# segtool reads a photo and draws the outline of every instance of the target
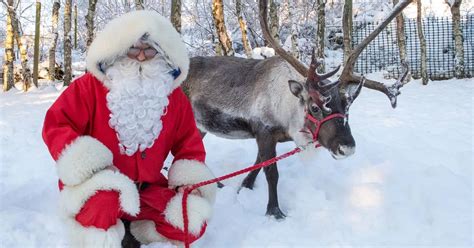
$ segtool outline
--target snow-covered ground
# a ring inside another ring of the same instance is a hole
[[[193,247],[423,247],[473,247],[473,138],[473,115],[474,79],[433,82],[423,87],[417,80],[404,87],[397,109],[392,110],[386,97],[379,93],[365,89],[352,106],[350,124],[357,143],[357,153],[350,158],[339,161],[333,160],[326,150],[320,150],[292,157],[279,163],[280,176],[279,189],[280,206],[289,215],[284,221],[277,221],[264,215],[267,201],[267,185],[263,173],[259,175],[254,191],[243,189],[237,194],[242,177],[225,181],[226,186],[219,190],[213,218],[204,237],[195,243]],[[54,164],[41,139],[41,129],[45,111],[61,93],[52,87],[27,93],[11,91],[0,95],[0,247],[56,247],[65,245],[65,232],[56,213],[58,195],[56,174]],[[208,134],[204,140],[208,153],[207,162],[217,176],[252,165],[256,156],[256,146],[254,140],[226,140]],[[289,142],[278,145],[278,154],[283,153],[293,148],[294,144]],[[157,248],[159,243],[147,246]]]

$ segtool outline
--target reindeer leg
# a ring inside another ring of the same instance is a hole
[[[286,216],[281,210],[279,206],[278,200],[277,187],[279,175],[278,172],[277,165],[276,163],[264,168],[264,170],[266,177],[268,185],[269,195],[269,200],[268,202],[266,215],[275,217],[277,219],[282,219],[286,217]]]
[[[268,185],[269,201],[268,199],[267,210],[266,215],[275,217],[277,219],[282,219],[286,217],[286,216],[281,210],[279,206],[278,200],[277,187],[279,176],[276,162],[273,164],[264,168],[264,170]],[[260,157],[261,161],[265,161],[272,158],[276,157],[276,147],[277,141],[272,138],[271,134],[262,135],[260,139],[257,136],[257,142],[258,144]]]
[[[246,176],[241,185],[241,187],[244,187],[252,190],[253,189],[256,178],[259,173],[261,169],[261,168],[257,169],[252,171]],[[260,152],[257,156],[257,158],[255,164],[257,164],[261,162],[260,157]]]

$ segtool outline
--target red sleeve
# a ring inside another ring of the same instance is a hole
[[[87,85],[90,75],[86,74],[73,82],[59,97],[48,110],[45,117],[42,134],[44,142],[45,142],[54,160],[57,160],[63,149],[80,135],[84,135],[89,126],[89,117],[90,110],[89,106],[93,106],[87,102],[94,99],[87,93],[87,89],[83,86]]]
[[[178,88],[177,91],[178,96],[177,97],[180,106],[179,113],[177,119],[177,130],[176,135],[171,151],[174,157],[173,163],[178,160],[183,159],[196,160],[205,163],[205,151],[201,135],[196,125],[196,123],[190,102],[189,101],[184,93],[181,88]]]

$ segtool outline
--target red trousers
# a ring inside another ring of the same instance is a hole
[[[150,220],[155,223],[156,231],[165,237],[173,240],[184,241],[184,232],[174,227],[166,221],[163,213],[169,200],[177,193],[163,185],[150,185],[139,192],[140,198],[140,213],[135,217],[125,214],[120,210],[119,195],[118,191],[99,191],[93,196],[89,198],[75,218],[79,223],[85,227],[94,227],[106,230],[117,223],[117,219],[123,219],[131,221],[140,220]],[[206,225],[204,225],[198,237],[190,234],[189,239],[192,242],[200,238],[205,233]]]

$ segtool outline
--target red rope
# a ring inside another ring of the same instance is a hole
[[[190,243],[188,238],[189,232],[188,228],[189,222],[187,212],[187,200],[189,193],[198,188],[207,185],[231,178],[260,168],[268,166],[278,161],[293,155],[302,151],[302,150],[299,146],[291,151],[274,158],[268,160],[252,166],[246,168],[226,175],[209,180],[201,182],[185,189],[183,195],[182,201],[183,211],[184,230],[185,238],[184,242],[186,248],[189,248]]]
[[[185,248],[189,248],[190,244],[188,236],[189,236],[189,222],[187,210],[187,200],[189,193],[198,188],[207,185],[221,181],[261,168],[268,166],[278,161],[286,158],[302,151],[302,147],[298,147],[286,153],[252,166],[243,169],[235,172],[212,179],[195,184],[184,189],[182,201],[182,209],[185,240],[184,238]],[[307,114],[307,118],[311,121],[316,125],[316,131],[312,132],[313,136],[313,142],[316,142],[320,129],[322,124],[327,121],[334,118],[344,118],[345,116],[341,114],[332,114],[324,118],[320,121],[311,116],[312,115]],[[318,142],[315,146],[317,148],[321,146]],[[311,144],[312,142],[308,143]]]

